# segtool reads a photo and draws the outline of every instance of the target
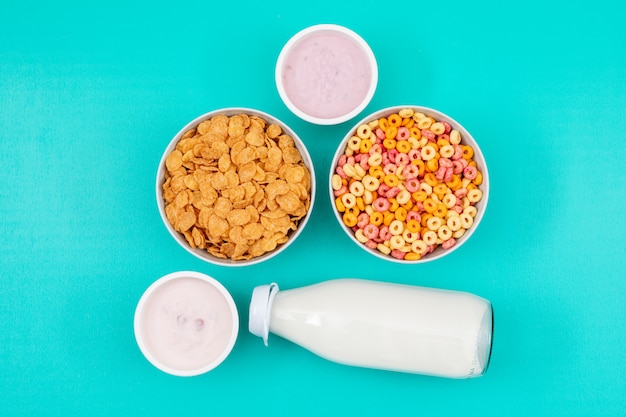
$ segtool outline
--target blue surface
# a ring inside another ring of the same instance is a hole
[[[267,4],[242,0],[238,2],[139,3],[5,2],[0,8],[0,406],[1,416],[138,415],[438,415],[524,416],[625,415],[626,331],[624,237],[626,94],[626,34],[621,3],[609,0],[506,3],[445,1],[432,4],[365,1],[301,3],[280,1]],[[354,29],[370,44],[379,62],[379,87],[365,114],[390,105],[413,104],[437,108],[464,124],[481,145],[490,169],[491,195],[485,219],[467,244],[444,259],[418,266],[392,265],[369,256],[349,241],[334,219],[325,186],[334,149],[351,124],[328,127],[311,125],[290,114],[279,98],[273,83],[274,63],[283,44],[298,30],[316,23],[338,23]],[[307,144],[317,170],[318,195],[310,223],[298,240],[281,255],[263,265],[231,269],[204,264],[177,246],[161,222],[155,203],[154,182],[158,160],[173,135],[190,120],[207,111],[228,106],[256,107],[288,122]],[[268,348],[246,331],[249,296],[255,285],[276,281],[285,289],[341,277],[357,277],[468,291],[491,300],[496,313],[496,331],[490,370],[481,378],[461,381],[347,367],[328,362],[276,336]],[[176,378],[156,370],[142,357],[133,338],[132,317],[141,293],[160,276],[186,268],[214,276],[232,292],[241,314],[242,331],[230,357],[213,372],[194,378]]]

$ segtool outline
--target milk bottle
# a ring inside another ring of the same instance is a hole
[[[337,279],[301,288],[281,291],[276,283],[256,287],[251,298],[249,328],[251,333],[263,338],[266,345],[270,332],[289,340],[326,359],[348,365],[452,378],[471,378],[484,374],[490,359],[493,323],[492,307],[488,301],[468,293],[356,279]]]

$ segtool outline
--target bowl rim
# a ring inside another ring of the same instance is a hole
[[[275,69],[275,82],[280,98],[290,111],[300,118],[308,122],[319,125],[334,125],[342,123],[352,119],[362,112],[372,100],[378,85],[378,66],[376,58],[369,44],[358,34],[354,31],[344,26],[335,24],[317,24],[305,28],[294,34],[285,44],[281,50],[277,59]],[[367,57],[367,59],[370,64],[372,76],[368,90],[364,98],[359,105],[349,112],[343,115],[331,118],[321,118],[310,115],[299,109],[290,99],[285,90],[282,79],[283,68],[283,64],[291,50],[295,46],[307,37],[318,32],[325,32],[336,32],[348,37],[359,45]]]
[[[254,265],[273,258],[288,248],[302,232],[310,219],[314,207],[316,190],[316,179],[313,161],[304,142],[291,127],[273,115],[257,109],[246,107],[226,107],[209,111],[196,117],[179,130],[168,143],[160,159],[156,174],[156,203],[162,221],[169,233],[180,246],[195,257],[211,264],[229,267],[241,267]],[[165,206],[162,195],[162,186],[165,175],[165,161],[184,133],[193,128],[203,121],[222,114],[228,116],[240,114],[255,115],[263,118],[266,122],[278,124],[284,132],[290,135],[304,162],[309,171],[311,179],[310,202],[307,214],[299,221],[298,226],[289,236],[288,240],[272,251],[248,260],[236,260],[215,257],[203,249],[192,249],[182,235],[175,230],[168,220],[165,211]]]
[[[161,277],[155,281],[144,291],[137,304],[134,317],[134,333],[137,345],[144,356],[151,364],[160,370],[172,375],[185,377],[201,375],[214,369],[218,366],[230,355],[238,337],[239,331],[239,314],[234,299],[228,290],[216,279],[208,275],[199,272],[186,270],[173,272]],[[189,278],[202,280],[216,289],[224,298],[229,308],[232,318],[232,325],[231,334],[228,343],[222,352],[212,361],[198,368],[187,370],[182,370],[170,367],[159,360],[149,349],[144,339],[144,335],[141,329],[142,322],[146,304],[155,291],[167,283],[184,278]]]
[[[481,223],[488,205],[490,190],[490,185],[488,167],[481,148],[476,140],[463,125],[450,116],[434,108],[411,104],[409,105],[396,105],[382,108],[362,118],[348,129],[346,134],[338,145],[330,165],[328,184],[331,208],[335,218],[346,235],[359,247],[368,253],[384,260],[400,264],[422,264],[440,259],[452,253],[461,247],[473,234]],[[407,108],[421,112],[438,120],[448,121],[455,128],[461,132],[463,142],[470,142],[474,151],[474,159],[481,168],[483,179],[480,189],[483,193],[482,199],[475,205],[480,205],[474,220],[473,224],[457,242],[454,246],[446,250],[440,247],[436,248],[434,252],[426,255],[418,260],[411,260],[397,259],[389,255],[385,255],[376,249],[372,249],[357,240],[352,230],[345,225],[334,204],[335,198],[331,183],[339,158],[344,152],[348,141],[360,125],[389,114],[394,113]]]

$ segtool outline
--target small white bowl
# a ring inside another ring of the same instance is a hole
[[[330,200],[335,216],[341,227],[353,242],[372,255],[385,260],[405,264],[414,264],[423,263],[439,259],[451,253],[461,247],[472,235],[482,220],[489,197],[489,176],[486,161],[478,144],[469,132],[459,123],[444,113],[427,107],[408,105],[390,107],[380,110],[363,118],[350,129],[339,145],[332,161],[329,176],[329,186]],[[403,109],[411,109],[431,117],[440,122],[446,122],[450,124],[452,129],[457,129],[461,134],[462,140],[461,145],[470,145],[474,152],[473,159],[482,175],[482,184],[478,186],[482,193],[482,199],[474,204],[476,211],[472,226],[462,235],[450,249],[444,249],[439,244],[435,250],[422,256],[420,260],[410,260],[398,259],[371,248],[358,241],[353,230],[344,224],[341,214],[336,207],[334,191],[332,187],[332,177],[335,173],[340,158],[344,153],[348,143],[358,127],[363,124],[398,112]]]
[[[276,65],[275,76],[278,92],[285,105],[297,116],[311,123],[322,125],[335,125],[354,118],[369,104],[376,90],[378,79],[378,69],[375,57],[370,47],[358,34],[342,26],[330,24],[322,24],[305,28],[293,36],[281,50]]]
[[[175,376],[196,376],[210,371],[223,362],[231,352],[237,339],[239,328],[239,317],[233,298],[223,285],[213,278],[201,273],[190,271],[182,271],[169,274],[159,279],[147,288],[140,299],[136,308],[134,319],[134,332],[137,343],[142,353],[151,364],[162,371]]]
[[[316,185],[314,168],[312,160],[306,146],[296,133],[287,125],[273,116],[259,110],[243,108],[225,108],[212,111],[195,118],[182,128],[173,138],[165,150],[158,166],[156,178],[156,197],[158,209],[163,222],[168,231],[180,246],[197,258],[216,265],[236,267],[253,265],[270,259],[282,252],[293,243],[303,230],[308,222],[314,205]],[[240,114],[262,117],[268,124],[277,124],[282,128],[282,132],[291,136],[304,164],[309,171],[311,179],[310,202],[308,212],[303,218],[299,220],[297,229],[289,234],[288,241],[277,246],[274,250],[248,260],[235,260],[217,257],[202,249],[192,248],[181,233],[177,232],[167,218],[165,211],[165,204],[163,196],[163,185],[165,181],[165,162],[169,154],[173,151],[183,135],[189,130],[196,127],[202,122],[218,115],[234,116]]]

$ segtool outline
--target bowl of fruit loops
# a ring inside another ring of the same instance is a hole
[[[484,157],[477,143],[467,130],[452,118],[434,109],[418,106],[397,106],[381,110],[366,117],[349,130],[337,149],[331,165],[329,190],[334,212],[339,223],[349,237],[360,247],[379,258],[401,263],[422,263],[440,258],[460,247],[475,231],[485,212],[489,193],[489,177]]]
[[[315,189],[315,176],[311,158],[302,140],[285,124],[271,115],[258,110],[246,108],[225,108],[209,112],[192,120],[177,133],[166,148],[158,167],[156,182],[157,205],[165,227],[180,246],[199,259],[222,266],[240,266],[251,265],[270,259],[285,250],[300,234],[308,221],[314,203]]]

